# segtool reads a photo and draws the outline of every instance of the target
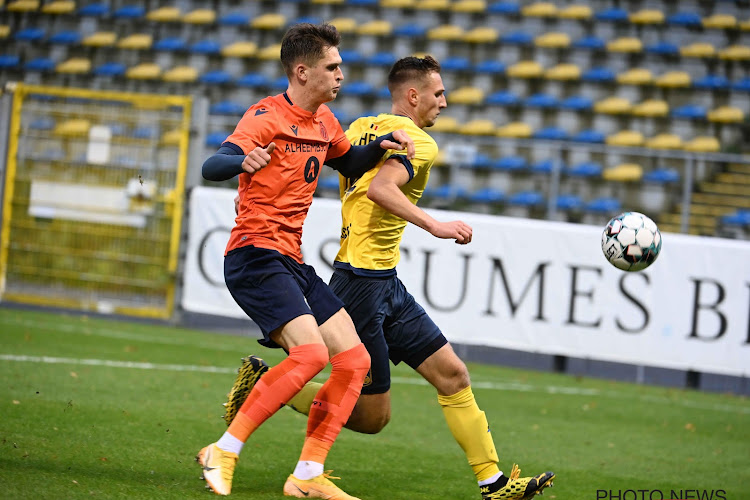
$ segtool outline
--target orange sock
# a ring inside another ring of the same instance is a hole
[[[229,427],[227,432],[242,442],[246,442],[250,435],[267,419],[282,407],[310,380],[322,370],[328,364],[328,351],[325,345],[316,343],[292,347],[287,358],[272,368],[260,378]]]
[[[300,461],[308,460],[324,464],[327,454],[350,415],[360,394],[364,379],[370,367],[370,357],[364,345],[360,343],[353,348],[338,354],[331,358],[332,370],[329,378],[317,393],[309,414],[308,421],[307,437],[300,457]]]

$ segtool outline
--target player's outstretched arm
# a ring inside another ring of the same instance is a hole
[[[237,146],[227,142],[222,145],[217,152],[206,160],[202,167],[202,175],[206,180],[217,181],[222,181],[230,179],[244,172],[248,173],[252,175],[267,165],[271,160],[271,155],[275,148],[275,143],[271,143],[264,148],[257,147],[245,155],[243,151]]]
[[[339,157],[326,159],[326,164],[348,178],[359,178],[376,165],[382,158],[385,151],[390,149],[399,151],[406,150],[408,159],[412,159],[415,154],[414,142],[404,130],[399,129],[391,133],[378,137],[366,145],[352,146],[346,153]]]
[[[467,224],[461,221],[440,222],[412,203],[403,193],[400,188],[410,180],[409,175],[401,162],[395,159],[386,161],[371,182],[367,192],[367,197],[386,210],[427,231],[434,236],[443,239],[454,239],[457,244],[466,244],[472,241],[472,228]]]

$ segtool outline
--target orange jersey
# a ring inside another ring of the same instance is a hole
[[[239,177],[239,188],[240,202],[236,224],[231,233],[225,252],[248,245],[275,250],[302,263],[301,242],[302,228],[318,182],[319,172],[326,160],[342,156],[351,147],[340,124],[328,107],[322,104],[316,112],[312,113],[294,105],[285,93],[265,98],[249,108],[226,141],[239,147],[246,155],[256,147],[265,147],[273,141],[276,146],[268,165],[252,176],[243,172]]]

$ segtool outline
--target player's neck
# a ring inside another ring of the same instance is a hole
[[[296,88],[291,86],[287,89],[286,93],[289,99],[293,104],[293,105],[303,109],[312,113],[315,113],[321,105],[325,103],[325,101],[321,102],[320,100],[313,97],[308,94],[302,89]]]
[[[412,110],[404,106],[402,106],[396,103],[393,103],[391,111],[391,114],[397,115],[404,116],[412,120],[418,127],[423,128],[417,119],[416,113]]]

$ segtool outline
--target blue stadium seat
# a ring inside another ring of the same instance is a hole
[[[183,39],[176,37],[167,37],[159,40],[155,42],[152,48],[157,51],[183,51],[187,49],[187,43]]]
[[[599,163],[591,162],[585,162],[569,167],[566,171],[567,175],[575,177],[600,177],[602,173],[602,167]]]
[[[492,169],[513,172],[517,172],[526,169],[528,165],[525,157],[517,155],[512,155],[510,156],[505,156],[491,161],[490,165]]]
[[[379,52],[374,54],[366,59],[366,63],[369,65],[381,66],[385,66],[389,67],[393,65],[396,61],[396,56],[391,52]]]
[[[585,205],[585,211],[601,214],[610,214],[615,215],[621,211],[621,203],[619,199],[612,197],[601,197],[592,200]]]
[[[141,18],[145,16],[145,7],[138,5],[129,5],[127,6],[123,6],[119,8],[113,12],[112,17],[116,19],[137,19]]]
[[[229,101],[223,101],[211,105],[210,110],[209,109],[210,114],[227,115],[243,115],[247,110],[247,106],[237,102]]]
[[[598,21],[615,22],[629,22],[629,17],[628,13],[624,8],[611,7],[595,13],[593,18]]]
[[[51,72],[55,70],[56,64],[51,58],[40,57],[27,62],[24,66],[24,70],[32,72]]]
[[[56,123],[54,119],[47,117],[40,117],[42,118],[37,118],[32,121],[29,125],[30,128],[36,130],[51,130],[55,128]]]
[[[471,63],[468,57],[460,57],[450,57],[445,59],[440,62],[441,69],[447,71],[467,71],[471,69]]]
[[[387,86],[384,86],[375,93],[376,97],[380,98],[381,99],[390,99],[391,96],[390,91]]]
[[[550,94],[539,93],[527,97],[524,101],[524,105],[528,107],[541,108],[545,109],[554,108],[558,106],[558,99],[554,96]]]
[[[555,205],[557,209],[567,212],[580,210],[584,207],[584,203],[580,196],[571,194],[561,194],[556,199]]]
[[[588,129],[586,130],[580,131],[571,137],[571,140],[576,142],[595,143],[605,143],[606,135],[602,132],[596,130]]]
[[[270,82],[272,88],[277,89],[286,89],[289,85],[289,81],[287,77],[285,76],[280,76],[282,77],[277,77],[277,78]]]
[[[445,184],[436,188],[429,189],[425,189],[425,195],[431,198],[442,200],[464,199],[468,197],[468,193],[464,187],[449,184]]]
[[[340,56],[344,64],[361,64],[364,60],[364,58],[360,52],[354,49],[342,49],[340,52]]]
[[[16,32],[13,37],[16,41],[20,41],[33,42],[41,40],[45,37],[45,30],[41,28],[25,28]]]
[[[666,41],[660,41],[656,43],[645,47],[645,52],[650,54],[671,56],[675,55],[679,55],[679,48],[676,44]]]
[[[509,204],[514,205],[527,207],[531,208],[535,207],[539,207],[544,204],[545,200],[543,193],[536,191],[520,191],[522,192],[515,193],[509,196],[507,200]]]
[[[94,4],[89,4],[78,9],[78,15],[84,17],[101,17],[105,16],[109,14],[109,5],[102,3],[92,3]]]
[[[533,137],[537,139],[552,140],[566,140],[568,137],[568,133],[563,129],[555,126],[551,126],[538,130],[534,132]]]
[[[245,26],[249,24],[250,20],[250,16],[244,13],[240,12],[231,12],[219,17],[218,21],[217,21],[219,25],[226,26]]]
[[[515,31],[500,36],[500,42],[505,44],[526,45],[530,45],[533,43],[534,35],[530,33],[522,31]]]
[[[151,139],[157,137],[157,131],[154,127],[148,126],[140,126],[133,130],[133,137],[139,139]]]
[[[746,77],[736,82],[732,85],[732,89],[735,90],[747,92],[750,92],[750,78]]]
[[[490,60],[481,61],[475,65],[474,70],[476,73],[491,74],[501,74],[505,73],[506,69],[506,64],[502,63],[502,62],[495,59],[488,59]]]
[[[521,102],[521,98],[517,95],[509,91],[501,90],[502,91],[497,91],[489,95],[485,98],[485,104],[489,105],[510,106],[517,105]]]
[[[606,46],[606,42],[604,39],[591,35],[585,36],[577,40],[572,44],[572,48],[578,49],[603,50]]]
[[[614,71],[608,68],[604,67],[595,67],[585,71],[582,75],[582,80],[587,82],[602,83],[614,82],[616,79],[616,75]]]
[[[330,175],[320,178],[317,185],[318,189],[329,191],[338,191],[340,187],[340,181],[338,175]]]
[[[394,28],[393,32],[392,32],[394,36],[400,36],[414,38],[424,38],[427,32],[427,28],[418,24],[414,23],[410,23]]]
[[[672,184],[678,182],[680,177],[678,171],[674,169],[664,168],[658,168],[645,173],[642,178],[642,181],[659,184]]]
[[[550,159],[546,159],[535,162],[531,165],[530,169],[532,173],[537,174],[546,175],[551,173],[554,167],[554,160]]]
[[[205,39],[196,42],[192,44],[189,48],[190,52],[200,54],[204,54],[208,55],[219,54],[221,50],[221,44],[215,40]]]
[[[220,147],[221,145],[232,132],[214,132],[207,134],[206,139],[206,146],[213,147]]]
[[[0,55],[0,69],[11,69],[16,68],[20,66],[20,57],[17,55],[9,55]]]
[[[268,78],[264,75],[260,73],[248,73],[240,78],[235,82],[238,86],[255,88],[256,87],[270,87],[271,83]]]
[[[702,23],[702,18],[700,14],[693,12],[680,12],[667,16],[666,21],[667,24],[687,27],[701,27]]]
[[[675,118],[694,119],[705,119],[707,115],[707,109],[703,106],[695,104],[686,104],[673,109],[670,115]]]
[[[478,190],[470,194],[468,198],[470,202],[479,203],[485,203],[494,204],[503,202],[505,200],[505,196],[503,192],[497,189],[494,189],[489,187],[485,187]]]
[[[49,37],[48,42],[54,44],[68,45],[72,45],[80,43],[81,39],[81,35],[79,32],[66,30],[53,34]]]
[[[342,125],[350,123],[352,121],[346,113],[346,112],[338,108],[332,108],[331,110],[336,118]]]
[[[493,14],[498,14],[507,15],[511,16],[520,14],[520,6],[518,3],[509,1],[500,1],[494,3],[487,8],[487,12]]]
[[[355,82],[352,82],[345,84],[345,90],[347,95],[357,96],[361,97],[371,95],[375,93],[375,89],[370,83],[363,81],[359,81]]]
[[[321,17],[309,15],[311,16],[302,16],[289,22],[290,25],[293,24],[307,23],[312,24],[320,24],[322,21]]]
[[[222,70],[215,70],[213,71],[209,71],[199,76],[198,81],[202,83],[214,85],[223,85],[231,83],[233,79],[230,73]]]
[[[723,215],[720,218],[720,222],[725,225],[732,226],[746,227],[750,227],[750,210],[744,209],[737,209],[735,212]]]
[[[346,5],[357,6],[374,7],[378,5],[379,1],[380,0],[346,0]]]
[[[568,97],[561,101],[559,106],[562,110],[585,111],[593,109],[593,101],[590,97],[584,96],[572,96]]]
[[[124,75],[127,69],[126,65],[122,63],[114,62],[108,62],[98,66],[93,70],[93,74],[97,76],[108,76],[112,77]]]
[[[694,88],[708,90],[727,90],[730,86],[730,82],[726,76],[714,74],[709,74],[693,82]]]

